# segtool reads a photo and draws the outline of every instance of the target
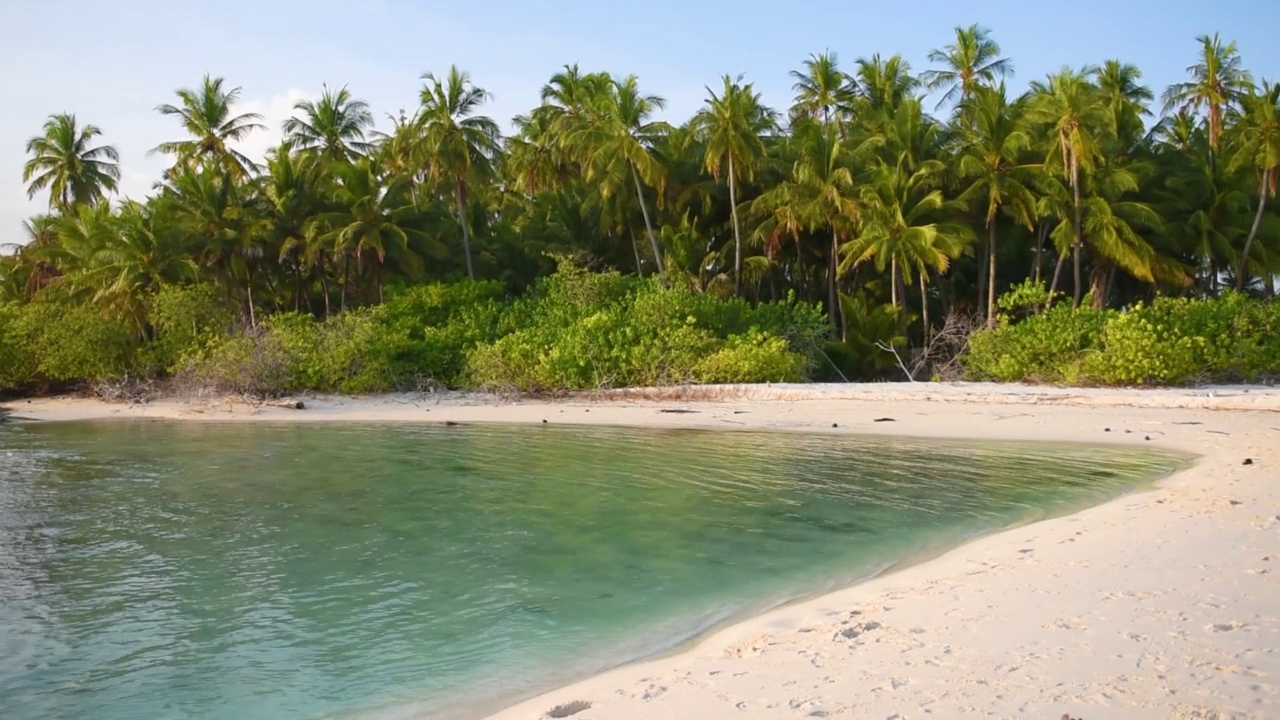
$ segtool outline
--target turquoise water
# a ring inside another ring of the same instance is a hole
[[[1043,444],[984,444],[811,435],[589,428],[395,425],[228,425],[140,422],[0,425],[0,715],[15,720],[54,718],[251,720],[367,716],[475,717],[526,696],[673,645],[717,624],[805,595],[839,586],[985,531],[1102,501],[1183,465],[1184,459],[1154,451]]]

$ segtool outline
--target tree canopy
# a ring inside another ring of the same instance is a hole
[[[1280,88],[1249,73],[1236,46],[1213,34],[1188,45],[1186,80],[1163,90],[1146,87],[1140,69],[1115,58],[1014,84],[1014,65],[987,29],[976,25],[956,28],[918,73],[900,55],[858,57],[848,64],[830,50],[797,61],[792,106],[771,109],[747,79],[729,74],[707,85],[705,105],[682,125],[660,119],[665,102],[643,79],[565,66],[541,88],[541,103],[515,119],[509,137],[487,113],[488,93],[460,67],[424,73],[418,101],[377,132],[373,111],[348,87],[326,88],[317,100],[300,102],[282,128],[284,142],[265,157],[247,157],[236,147],[263,127],[261,118],[240,108],[239,88],[212,74],[156,110],[175,119],[176,138],[154,148],[174,161],[149,198],[111,203],[120,173],[117,154],[98,127],[58,113],[30,141],[23,176],[32,196],[48,193],[48,213],[28,220],[29,242],[0,257],[0,301],[85,303],[148,332],[147,299],[167,285],[208,284],[250,326],[273,311],[299,311],[321,317],[381,302],[386,288],[437,280],[490,279],[517,295],[568,255],[585,268],[659,277],[663,283],[758,302],[791,298],[825,306],[836,338],[869,321],[846,312],[890,312],[900,333],[926,338],[940,318],[960,312],[994,322],[997,295],[1030,279],[1097,308],[1118,307],[1163,295],[1205,297],[1233,288],[1270,299],[1280,267],[1280,211],[1274,201],[1280,172]]]

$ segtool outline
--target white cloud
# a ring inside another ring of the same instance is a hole
[[[291,88],[285,92],[275,95],[266,100],[257,99],[245,101],[232,108],[234,114],[256,113],[262,116],[260,123],[266,126],[265,129],[255,131],[237,144],[235,148],[255,162],[262,162],[268,150],[278,146],[283,137],[283,123],[294,114],[294,106],[301,101],[318,99],[318,93],[309,93],[297,88]]]

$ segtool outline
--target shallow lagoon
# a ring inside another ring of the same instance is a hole
[[[12,425],[0,427],[0,702],[6,717],[199,718],[246,720],[416,713],[434,717],[467,717],[635,658],[659,652],[714,626],[801,596],[832,589],[1004,526],[1097,504],[1185,465],[1185,458],[1149,450],[1037,443],[984,443],[800,434],[513,426],[212,424],[143,421]]]

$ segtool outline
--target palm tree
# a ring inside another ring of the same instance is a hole
[[[1180,111],[1162,119],[1151,132],[1149,141],[1159,181],[1154,188],[1161,215],[1166,221],[1165,237],[1179,252],[1197,265],[1201,293],[1206,296],[1216,292],[1225,258],[1233,265],[1238,258],[1236,251],[1246,235],[1247,218],[1252,212],[1250,205],[1251,192],[1243,189],[1236,173],[1228,171],[1227,163],[1213,163],[1206,127],[1188,112]]]
[[[512,120],[517,132],[514,136],[505,138],[504,152],[502,156],[503,175],[510,188],[529,195],[556,188],[568,179],[567,164],[562,145],[556,134],[556,116],[546,110],[552,106],[542,106],[528,115],[518,115]]]
[[[741,85],[741,75],[735,81],[726,74],[723,78],[723,91],[718,95],[708,87],[707,105],[690,121],[695,135],[705,145],[705,166],[717,181],[723,173],[727,180],[735,244],[734,271],[734,291],[740,293],[742,266],[742,247],[736,184],[739,176],[749,181],[753,179],[756,165],[764,155],[763,135],[777,127],[777,113],[764,105],[751,84]]]
[[[1240,99],[1248,93],[1253,84],[1251,74],[1243,68],[1242,60],[1234,42],[1224,44],[1216,32],[1212,37],[1206,35],[1196,38],[1201,45],[1200,57],[1196,63],[1188,67],[1187,72],[1193,77],[1190,81],[1169,86],[1163,96],[1165,114],[1178,109],[1193,111],[1203,111],[1207,114],[1210,146],[1215,153],[1218,149],[1220,136],[1224,126],[1225,114],[1239,103]]]
[[[294,309],[300,311],[302,307],[304,270],[318,277],[324,298],[325,318],[330,314],[327,255],[324,246],[309,229],[309,222],[312,217],[325,209],[325,199],[330,193],[327,184],[331,177],[325,170],[337,163],[323,163],[320,157],[312,154],[291,152],[291,145],[286,141],[268,153],[266,171],[260,179],[265,214],[271,237],[271,245],[276,248],[279,265],[294,274]]]
[[[903,104],[912,99],[921,82],[911,71],[910,63],[898,53],[884,59],[877,53],[868,58],[859,58],[856,63],[855,77],[859,89],[858,112],[868,116],[863,122],[876,130],[891,121]]]
[[[1111,116],[1112,135],[1120,141],[1123,151],[1128,152],[1141,140],[1144,129],[1143,117],[1151,115],[1147,106],[1154,98],[1152,91],[1141,83],[1142,72],[1135,66],[1113,59],[1105,62],[1101,67],[1094,70],[1096,82]]]
[[[180,106],[165,104],[156,107],[159,113],[178,117],[192,139],[162,143],[151,151],[175,156],[178,163],[192,169],[210,159],[219,163],[237,178],[246,176],[256,169],[257,165],[230,145],[235,142],[241,141],[254,130],[263,128],[261,114],[253,113],[232,115],[232,107],[239,99],[241,88],[224,89],[225,79],[206,75],[197,89],[177,89]]]
[[[47,250],[58,242],[59,217],[51,214],[41,214],[23,221],[23,233],[26,238],[25,243],[6,245],[0,245],[0,250],[8,249],[14,251],[15,270],[21,269],[22,278],[21,291],[17,296],[26,301],[30,301],[45,287],[55,281],[59,274],[56,265],[48,260]]]
[[[904,293],[899,286],[901,282],[912,282],[912,272],[918,273],[921,290],[924,327],[929,332],[926,286],[929,271],[946,272],[952,259],[962,254],[973,237],[968,226],[942,221],[948,206],[941,191],[933,187],[942,171],[942,163],[933,160],[912,173],[903,157],[894,163],[880,162],[872,169],[869,182],[862,186],[860,194],[861,214],[857,235],[840,247],[842,272],[869,261],[874,261],[877,271],[890,271],[891,301],[895,308],[901,308]]]
[[[1236,149],[1231,162],[1233,172],[1249,166],[1258,174],[1258,196],[1256,212],[1240,258],[1236,279],[1236,291],[1242,291],[1246,280],[1249,257],[1262,220],[1268,196],[1275,197],[1277,190],[1277,175],[1280,170],[1280,85],[1264,82],[1262,88],[1251,92],[1243,100],[1243,111],[1236,129]]]
[[[955,27],[955,42],[940,49],[931,50],[928,61],[944,65],[944,69],[924,71],[921,75],[921,81],[929,91],[945,90],[936,107],[940,108],[947,103],[966,100],[981,86],[992,86],[999,80],[1012,76],[1013,64],[1011,59],[999,57],[1001,48],[991,37],[988,29],[975,24],[966,28]]]
[[[347,160],[359,155],[368,155],[374,146],[366,141],[365,132],[373,127],[373,118],[368,106],[364,101],[353,98],[345,86],[334,92],[326,84],[318,101],[303,100],[295,104],[294,109],[302,113],[302,118],[295,116],[286,120],[283,127],[287,141],[296,149],[318,151],[323,156],[331,160]]]
[[[213,164],[197,168],[180,164],[170,176],[169,183],[160,199],[174,215],[183,231],[200,242],[195,256],[202,266],[209,268],[223,285],[230,299],[243,278],[250,326],[256,326],[256,310],[253,296],[254,268],[265,255],[262,242],[266,233],[266,224],[260,197],[254,194],[255,187],[243,180],[238,180],[230,167],[212,160]]]
[[[866,146],[848,149],[836,130],[809,119],[802,119],[792,130],[791,143],[795,158],[789,178],[761,195],[753,204],[753,212],[770,218],[779,231],[798,239],[801,232],[829,231],[831,239],[828,255],[827,282],[829,316],[835,331],[839,333],[841,326],[838,303],[838,252],[842,239],[853,234],[860,211],[858,192],[848,160],[863,155]]]
[[[1027,105],[1026,95],[1009,103],[1002,83],[994,88],[979,86],[961,102],[961,111],[972,123],[959,129],[960,153],[957,164],[960,177],[970,183],[957,199],[963,202],[981,201],[985,203],[984,217],[988,231],[988,261],[985,315],[988,327],[994,327],[997,277],[996,219],[1001,210],[1021,224],[1033,230],[1036,200],[1025,181],[1026,167],[1020,164],[1021,156],[1031,147],[1031,138],[1025,129],[1024,121]]]
[[[658,95],[645,95],[640,92],[636,76],[632,75],[620,80],[613,80],[608,91],[596,96],[585,121],[571,131],[565,145],[583,159],[586,181],[599,183],[601,194],[607,197],[617,192],[630,182],[634,187],[659,275],[663,274],[663,260],[644,193],[646,185],[661,192],[666,172],[651,151],[654,141],[672,129],[666,123],[650,119],[655,112],[665,107],[665,101]]]
[[[404,195],[403,180],[392,179],[386,185],[378,167],[368,158],[361,158],[353,164],[347,163],[334,166],[337,183],[334,189],[334,199],[337,210],[318,214],[311,221],[322,239],[332,247],[335,254],[345,258],[341,307],[345,311],[351,258],[355,258],[358,270],[367,258],[374,263],[379,302],[382,302],[383,268],[389,256],[406,275],[417,276],[422,272],[422,261],[410,248],[410,239],[429,241],[426,235],[414,225],[416,210]]]
[[[601,98],[613,91],[613,79],[606,73],[600,72],[583,74],[577,64],[564,66],[563,70],[553,75],[540,92],[543,108],[547,108],[559,122],[567,122],[568,126],[557,128],[560,135],[572,131],[574,123],[584,120]]]
[[[476,114],[490,96],[485,90],[472,84],[469,75],[452,65],[444,79],[427,72],[423,77],[426,82],[420,94],[421,108],[419,122],[421,159],[428,178],[440,186],[449,188],[455,196],[458,222],[461,226],[467,272],[470,279],[475,279],[467,211],[467,183],[473,175],[486,176],[492,172],[492,163],[499,150],[500,134],[497,126],[491,118]]]
[[[1101,93],[1087,79],[1095,70],[1089,66],[1080,72],[1065,68],[1057,74],[1049,76],[1047,83],[1032,82],[1033,96],[1028,114],[1028,120],[1048,127],[1053,138],[1044,165],[1048,170],[1060,155],[1063,174],[1069,183],[1073,196],[1074,238],[1073,245],[1074,303],[1078,306],[1081,300],[1083,283],[1081,264],[1081,255],[1084,242],[1082,221],[1081,172],[1091,170],[1096,160],[1102,156],[1099,133],[1108,126],[1106,107]]]
[[[1140,188],[1140,177],[1132,166],[1119,166],[1109,163],[1100,165],[1087,179],[1085,199],[1081,208],[1086,241],[1096,260],[1092,277],[1090,292],[1094,309],[1103,309],[1107,304],[1110,284],[1114,268],[1120,268],[1141,281],[1153,283],[1159,278],[1180,285],[1185,284],[1185,273],[1174,263],[1161,256],[1141,231],[1159,231],[1163,229],[1162,219],[1150,205],[1137,199]],[[1064,222],[1053,235],[1060,237],[1068,230]]]
[[[58,276],[48,286],[46,292],[54,293],[66,300],[99,301],[103,298],[96,293],[105,284],[99,276],[101,264],[98,255],[106,248],[118,243],[119,228],[110,207],[106,204],[77,206],[71,213],[58,217],[56,221],[57,242],[32,250],[36,257],[58,269]]]
[[[115,192],[120,175],[117,150],[109,145],[90,147],[91,140],[102,133],[95,125],[78,126],[75,114],[50,115],[44,126],[42,135],[31,138],[26,145],[27,152],[32,155],[23,168],[23,181],[28,183],[28,198],[32,197],[45,188],[50,190],[49,208],[66,214],[77,204],[95,204],[105,199],[106,192]]]
[[[793,88],[795,94],[792,110],[792,122],[800,117],[809,117],[819,122],[825,127],[847,118],[857,93],[856,83],[849,75],[839,69],[837,53],[830,51],[810,56],[804,63],[804,70],[791,70],[790,75],[795,81]]]
[[[131,201],[122,205],[115,219],[115,232],[108,236],[108,242],[94,256],[98,285],[92,300],[100,306],[113,309],[118,316],[131,318],[141,335],[146,335],[147,302],[153,293],[165,284],[179,283],[197,277],[198,268],[191,256],[183,234],[175,232],[172,223],[166,218],[157,216],[157,208]]]

